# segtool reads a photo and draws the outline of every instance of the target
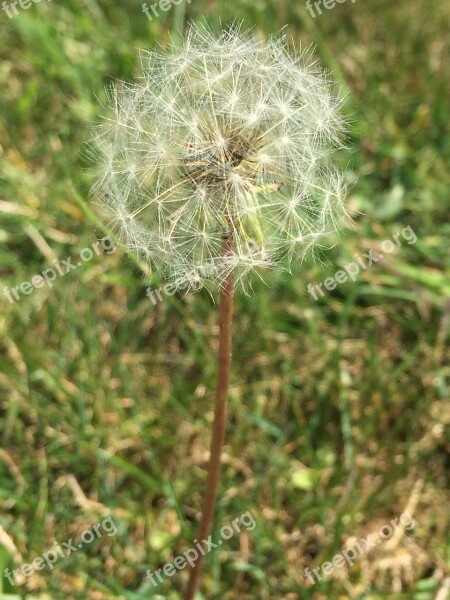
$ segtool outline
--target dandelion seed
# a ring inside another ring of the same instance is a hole
[[[117,86],[108,96],[114,117],[98,127],[94,140],[99,156],[99,178],[94,190],[117,224],[126,244],[146,260],[150,260],[154,269],[174,281],[187,281],[186,273],[203,273],[205,264],[214,266],[207,281],[220,287],[230,271],[235,272],[237,284],[243,285],[251,274],[269,268],[290,268],[324,237],[338,228],[347,215],[344,205],[345,187],[342,174],[326,163],[332,151],[340,147],[344,124],[340,111],[340,100],[334,96],[331,82],[306,53],[290,52],[285,37],[275,36],[264,42],[236,27],[218,36],[205,27],[191,26],[181,48],[172,44],[166,51],[143,52],[141,56],[142,76],[136,83]],[[233,256],[222,256],[220,240],[224,235],[231,236]]]

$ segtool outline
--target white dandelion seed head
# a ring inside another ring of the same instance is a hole
[[[130,249],[152,264],[153,268],[185,289],[221,285],[232,272],[243,285],[250,274],[277,266],[289,268],[324,237],[337,229],[347,215],[344,205],[345,187],[342,173],[330,164],[330,153],[340,147],[345,124],[340,112],[341,100],[334,95],[332,83],[310,58],[309,54],[291,52],[284,37],[276,36],[264,41],[236,27],[217,36],[205,26],[191,26],[181,48],[173,44],[163,51],[144,52],[141,56],[142,76],[135,84],[118,84],[109,93],[109,104],[113,112],[112,118],[97,128],[93,143],[98,154],[98,180],[93,189],[120,229],[120,234]],[[232,250],[224,253],[224,239],[229,239]]]

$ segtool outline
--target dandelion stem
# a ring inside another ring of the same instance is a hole
[[[201,523],[198,538],[200,542],[208,537],[211,530],[216,501],[218,483],[220,478],[221,456],[225,437],[231,356],[234,279],[232,273],[230,273],[221,292],[220,304],[218,370],[217,376],[215,410],[210,449],[210,456]],[[190,576],[185,595],[183,600],[192,600],[198,588],[202,569],[203,557],[201,553],[195,565],[191,570]],[[230,235],[223,241],[223,255],[228,254],[232,249],[232,240]]]

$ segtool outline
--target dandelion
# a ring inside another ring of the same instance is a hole
[[[235,285],[245,286],[251,274],[275,267],[289,268],[337,228],[345,215],[344,203],[345,189],[341,173],[326,162],[329,152],[340,145],[343,123],[339,110],[341,101],[333,95],[331,83],[317,65],[309,63],[309,54],[291,55],[283,37],[273,37],[267,43],[233,29],[217,37],[206,28],[192,26],[181,49],[174,46],[167,52],[148,52],[141,55],[143,76],[134,84],[117,86],[110,91],[110,103],[114,113],[111,122],[98,128],[95,144],[99,152],[99,178],[94,189],[111,215],[128,247],[174,283],[185,282],[187,273],[202,273],[205,263],[210,267],[202,284],[223,287],[230,273],[234,273]],[[232,239],[229,251],[223,254],[223,239]]]
[[[166,50],[141,53],[142,75],[136,83],[116,85],[109,93],[109,103],[114,113],[110,121],[100,126],[94,136],[98,155],[98,180],[93,190],[110,214],[125,244],[165,277],[186,289],[205,286],[221,289],[219,361],[215,414],[206,495],[199,539],[207,536],[211,528],[224,436],[231,347],[232,300],[236,286],[246,289],[254,274],[260,276],[269,268],[291,269],[302,260],[308,250],[317,248],[323,238],[336,230],[347,216],[344,205],[345,189],[342,173],[330,163],[330,152],[341,147],[344,121],[340,113],[341,100],[335,96],[330,78],[311,59],[310,52],[290,52],[285,37],[278,35],[265,41],[236,27],[217,35],[204,26],[191,26],[181,47],[173,44]],[[202,556],[192,572],[186,599],[191,599],[198,585]]]

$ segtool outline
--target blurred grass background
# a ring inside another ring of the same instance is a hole
[[[202,597],[216,599],[438,599],[449,568],[449,333],[450,323],[449,236],[450,173],[449,98],[450,6],[446,0],[359,0],[342,4],[312,19],[301,0],[193,0],[186,8],[186,19],[228,23],[237,17],[263,34],[285,28],[302,46],[315,43],[317,56],[348,93],[350,207],[356,213],[355,227],[334,240],[335,247],[291,276],[271,274],[267,286],[257,286],[254,295],[237,298],[229,429],[215,532],[248,510],[258,526],[233,538],[207,556]],[[180,572],[154,590],[145,576],[146,569],[156,570],[192,545],[196,534],[208,456],[217,345],[217,311],[207,293],[168,299],[154,307],[145,294],[146,285],[160,286],[122,251],[98,257],[11,305],[1,291],[30,280],[55,260],[77,255],[106,233],[88,202],[91,178],[82,146],[103,110],[104,87],[114,79],[129,80],[139,72],[138,49],[164,42],[183,21],[183,7],[173,8],[150,23],[137,0],[56,0],[35,5],[10,19],[0,12],[0,571],[17,568],[59,542],[74,538],[106,515],[112,515],[118,527],[117,536],[103,538],[12,588],[0,573],[0,599],[179,599],[188,573]],[[317,567],[358,537],[365,537],[413,506],[416,525],[394,548],[381,545],[344,574],[337,573],[311,587],[303,569]],[[380,244],[409,225],[417,235],[416,244],[404,244],[379,263],[314,303],[306,288],[331,276],[357,253],[380,250]]]

